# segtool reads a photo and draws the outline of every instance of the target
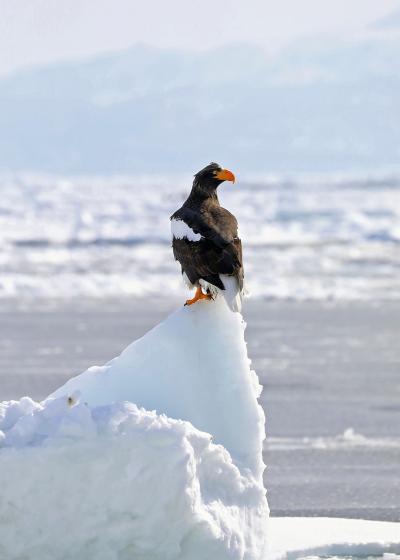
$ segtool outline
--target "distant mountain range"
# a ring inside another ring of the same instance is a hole
[[[258,47],[236,44],[205,52],[187,52],[137,45],[125,51],[80,62],[61,63],[25,70],[0,80],[0,170],[26,169],[66,173],[145,173],[195,170],[213,159],[247,172],[369,170],[398,166],[400,156],[400,38],[389,39],[373,38],[351,42],[305,41],[295,44],[272,57]]]

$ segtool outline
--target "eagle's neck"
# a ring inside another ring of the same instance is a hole
[[[214,186],[210,188],[208,185],[203,185],[195,181],[193,184],[191,192],[187,200],[188,205],[198,205],[208,201],[213,203],[219,205],[219,201],[218,199],[217,192]]]

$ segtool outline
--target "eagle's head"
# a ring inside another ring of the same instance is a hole
[[[217,188],[222,182],[227,181],[225,180],[235,182],[235,178],[234,174],[230,171],[222,168],[219,164],[212,162],[194,175],[194,181],[193,186],[199,188],[203,191],[208,192],[211,194],[214,193]]]

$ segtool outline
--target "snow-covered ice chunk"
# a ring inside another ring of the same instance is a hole
[[[0,558],[11,560],[83,559],[88,560],[263,560],[266,554],[268,509],[263,482],[262,442],[265,436],[263,412],[257,401],[261,389],[256,374],[251,371],[244,338],[244,323],[240,314],[231,311],[223,298],[180,309],[103,367],[93,367],[68,382],[42,403],[35,403],[29,398],[3,403],[0,408]]]
[[[197,428],[212,435],[215,442],[221,444],[228,450],[238,467],[244,471],[250,469],[253,476],[260,480],[265,466],[262,461],[262,443],[265,437],[264,413],[257,401],[261,388],[256,374],[251,369],[244,337],[245,324],[241,315],[230,310],[223,297],[213,301],[202,301],[192,306],[182,307],[140,339],[132,343],[121,354],[102,367],[93,367],[68,382],[53,393],[51,397],[69,396],[78,390],[81,394],[81,400],[93,406],[128,400],[148,410],[155,410],[172,418],[188,420]]]
[[[39,404],[32,413],[19,417],[7,431],[0,454],[1,489],[0,512],[0,557],[9,560],[24,558],[45,560],[54,558],[95,560],[124,559],[150,559],[154,560],[183,559],[191,560],[256,559],[262,558],[265,545],[267,510],[264,488],[258,482],[241,474],[228,453],[222,446],[213,444],[211,436],[194,428],[191,424],[141,409],[130,403],[119,403],[91,408],[83,402],[69,407],[64,397]]]

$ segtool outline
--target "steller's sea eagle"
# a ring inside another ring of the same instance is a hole
[[[229,295],[231,306],[236,309],[240,306],[241,295],[243,291],[243,277],[242,250],[241,241],[238,236],[238,226],[236,218],[227,210],[220,206],[217,194],[217,188],[224,181],[236,182],[234,174],[216,163],[211,163],[195,175],[191,192],[181,208],[171,216],[172,246],[175,259],[180,263],[183,275],[190,288],[197,287],[194,297],[186,301],[186,305],[190,305],[202,299],[212,299],[221,290],[226,290],[225,294]]]

